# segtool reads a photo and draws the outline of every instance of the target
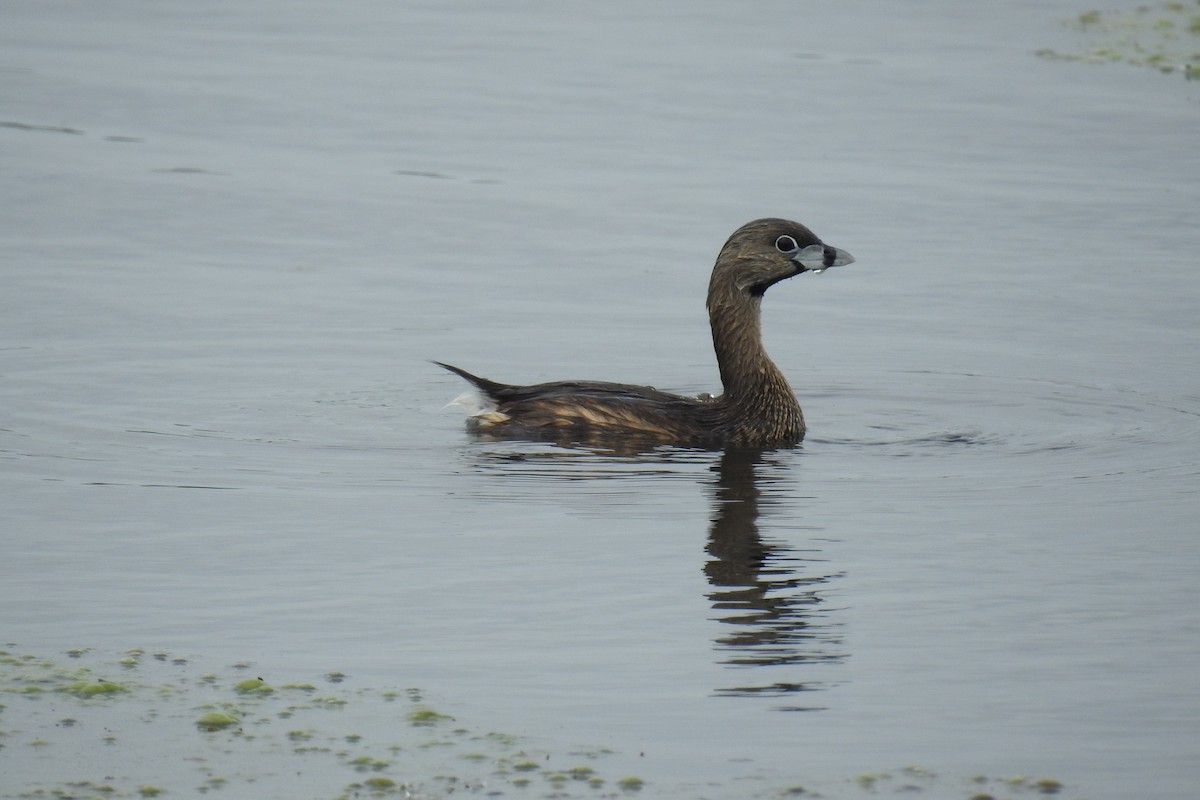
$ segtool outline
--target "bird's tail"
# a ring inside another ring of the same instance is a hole
[[[508,385],[486,379],[475,375],[455,366],[434,360],[432,363],[436,364],[468,381],[487,397],[494,401],[498,399],[500,394]]]

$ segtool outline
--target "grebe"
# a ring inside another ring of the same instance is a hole
[[[716,356],[724,391],[721,395],[691,397],[662,392],[652,387],[593,381],[566,381],[514,386],[481,378],[455,366],[434,362],[472,383],[491,406],[468,420],[472,430],[504,438],[528,438],[597,443],[631,440],[701,446],[763,446],[796,444],[806,433],[802,411],[785,377],[764,351],[761,332],[761,299],[768,287],[808,270],[819,274],[828,268],[853,263],[855,259],[845,251],[825,244],[803,224],[774,218],[753,221],[736,230],[719,252],[709,284],[707,304]]]

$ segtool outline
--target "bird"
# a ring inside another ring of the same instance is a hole
[[[723,391],[718,395],[683,396],[645,386],[599,381],[567,380],[526,385],[502,384],[439,361],[432,362],[467,380],[482,396],[486,406],[468,419],[468,428],[489,437],[589,444],[624,443],[667,444],[701,447],[766,447],[795,445],[803,439],[806,429],[803,412],[784,374],[767,355],[761,338],[761,301],[766,290],[778,282],[806,272],[821,273],[829,268],[854,263],[851,253],[824,243],[805,225],[781,218],[764,218],[743,225],[730,236],[718,254],[708,286],[707,307]]]

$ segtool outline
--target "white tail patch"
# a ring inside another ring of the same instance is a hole
[[[477,420],[480,427],[485,428],[500,424],[508,421],[512,418],[505,413],[494,410],[484,410],[471,416]]]
[[[471,389],[464,392],[445,405],[442,410],[450,409],[455,407],[463,409],[470,417],[476,417],[488,422],[504,421],[495,419],[495,417],[503,417],[506,421],[508,417],[495,410],[495,404],[488,400],[476,390]]]

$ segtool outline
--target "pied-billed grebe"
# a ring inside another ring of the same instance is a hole
[[[523,386],[504,384],[481,378],[451,365],[435,362],[472,383],[489,403],[489,408],[473,416],[469,423],[473,429],[502,437],[594,442],[637,440],[703,446],[722,445],[755,446],[795,444],[803,438],[805,427],[802,411],[787,381],[763,349],[761,333],[761,297],[775,283],[807,271],[819,273],[828,268],[852,263],[855,259],[847,252],[825,244],[803,224],[781,219],[760,219],[737,229],[720,251],[710,279],[707,301],[715,350],[724,390],[720,396],[687,397],[660,391],[652,387],[589,381],[562,381]]]

